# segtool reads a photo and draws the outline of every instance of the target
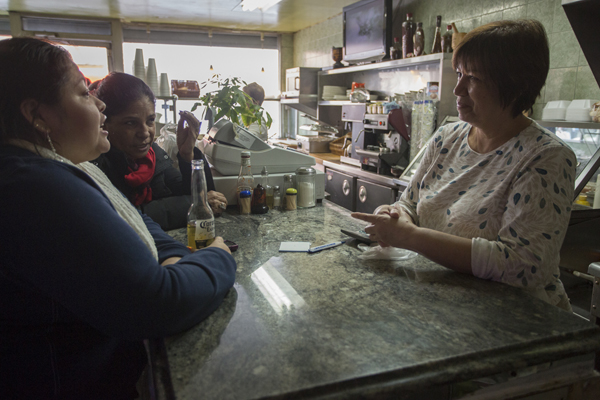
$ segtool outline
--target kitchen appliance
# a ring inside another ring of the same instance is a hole
[[[304,114],[303,116],[315,122],[312,124],[304,124],[299,128],[302,133],[296,136],[297,142],[297,149],[305,153],[330,153],[329,144],[336,139],[335,135],[339,133],[338,129],[309,115]]]
[[[317,115],[318,74],[320,68],[297,67],[295,68],[286,69],[286,91],[282,93],[280,101],[281,103],[313,116]]]
[[[313,153],[330,153],[329,144],[337,137],[329,135],[312,135],[308,136],[302,135],[297,135],[296,139],[297,141],[297,150],[298,150],[306,154]]]
[[[284,94],[286,98],[297,97],[301,95],[316,95],[318,90],[318,72],[321,68],[296,67],[294,68],[286,69],[286,90]]]
[[[362,131],[355,137],[353,137],[353,153],[355,152],[360,162],[362,169],[374,172],[381,175],[387,175],[392,176],[391,168],[394,166],[405,168],[409,162],[409,147],[407,139],[394,129],[388,120],[390,114],[365,114]]]
[[[229,205],[237,204],[237,178],[239,173],[241,156],[242,151],[251,151],[252,174],[255,175],[255,183],[261,183],[260,175],[263,167],[268,169],[270,186],[283,185],[283,175],[293,173],[300,167],[309,167],[316,164],[314,157],[299,152],[268,144],[243,127],[222,118],[217,122],[199,143],[198,147],[202,150],[211,166],[216,191],[223,193],[226,197]],[[317,171],[315,179],[315,192],[317,201],[323,199],[324,195],[325,178],[321,171]]]

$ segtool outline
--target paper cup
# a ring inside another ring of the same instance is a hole
[[[155,60],[154,58],[148,58],[148,67],[146,73],[146,82],[156,96],[159,94],[159,90],[158,79]]]
[[[171,88],[170,81],[169,81],[167,73],[161,73],[160,77],[160,81],[159,92],[160,96],[171,96]]]

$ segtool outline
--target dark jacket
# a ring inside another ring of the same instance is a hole
[[[186,226],[187,220],[187,215],[191,202],[191,163],[187,162],[178,154],[179,171],[172,166],[172,161],[165,151],[154,142],[152,146],[156,156],[155,172],[150,184],[152,191],[152,201],[137,207],[161,226],[165,231]],[[124,176],[129,173],[127,159],[123,152],[115,148],[111,148],[111,150],[93,161],[108,177],[115,186],[131,201],[136,193],[136,188],[127,185]],[[208,191],[215,190],[213,178],[207,161],[200,149],[194,148],[194,159],[204,159],[204,168]]]
[[[159,257],[157,262],[137,234],[117,213],[109,200],[93,180],[81,170],[57,161],[42,158],[28,151],[12,146],[0,146],[0,299],[0,399],[121,399],[134,397],[136,382],[147,361],[142,339],[164,337],[186,330],[204,319],[218,307],[234,282],[236,265],[232,256],[221,249],[209,248],[194,253],[162,231],[158,225],[145,216],[144,221],[155,241]],[[183,257],[178,263],[164,267],[159,263],[170,257]]]

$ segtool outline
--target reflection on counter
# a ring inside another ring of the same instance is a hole
[[[276,313],[280,315],[287,310],[298,309],[305,305],[304,300],[275,268],[272,263],[278,263],[278,257],[273,257],[251,274],[251,279],[255,284]]]

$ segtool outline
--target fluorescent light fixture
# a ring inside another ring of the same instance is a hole
[[[259,9],[263,11],[264,11],[276,4],[280,2],[282,0],[242,0],[241,6],[244,11],[252,11],[258,8]]]

